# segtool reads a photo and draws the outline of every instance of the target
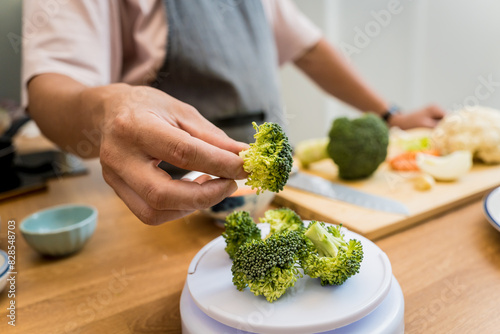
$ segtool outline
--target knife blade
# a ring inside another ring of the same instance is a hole
[[[409,215],[409,211],[407,207],[400,202],[376,195],[369,194],[340,184],[334,183],[323,178],[297,171],[291,175],[286,185],[294,188],[319,195],[370,209],[392,213],[405,215]]]

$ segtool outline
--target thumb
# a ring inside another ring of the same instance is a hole
[[[228,136],[224,131],[217,127],[205,118],[193,107],[182,102],[184,111],[178,117],[177,123],[180,127],[194,137],[225,150],[238,154],[239,152],[248,148],[248,144],[234,140]]]
[[[435,105],[432,105],[427,108],[427,109],[430,116],[435,119],[440,119],[442,118],[446,115],[446,111],[440,107]]]

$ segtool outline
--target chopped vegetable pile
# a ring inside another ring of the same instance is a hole
[[[439,152],[436,150],[424,150],[420,151],[416,150],[414,151],[407,151],[401,153],[389,160],[389,165],[393,170],[402,171],[418,171],[420,170],[417,164],[416,159],[417,154],[421,153],[435,156],[439,156]]]

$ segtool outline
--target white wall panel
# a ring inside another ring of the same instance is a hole
[[[352,64],[375,89],[388,100],[399,104],[409,110],[430,103],[437,103],[448,109],[453,109],[462,104],[480,103],[500,109],[500,2],[493,0],[412,0],[359,0],[355,1],[341,0],[295,0],[298,6],[324,31],[327,38],[346,53]],[[348,107],[328,97],[295,70],[288,67],[282,71],[284,100],[288,111],[296,116],[290,119],[290,135],[293,142],[326,133],[332,119],[341,115],[357,115]],[[387,12],[392,13],[387,19]]]

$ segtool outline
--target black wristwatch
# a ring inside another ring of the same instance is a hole
[[[393,115],[398,114],[401,112],[401,108],[399,106],[395,105],[390,105],[388,109],[382,114],[382,118],[387,124]]]

